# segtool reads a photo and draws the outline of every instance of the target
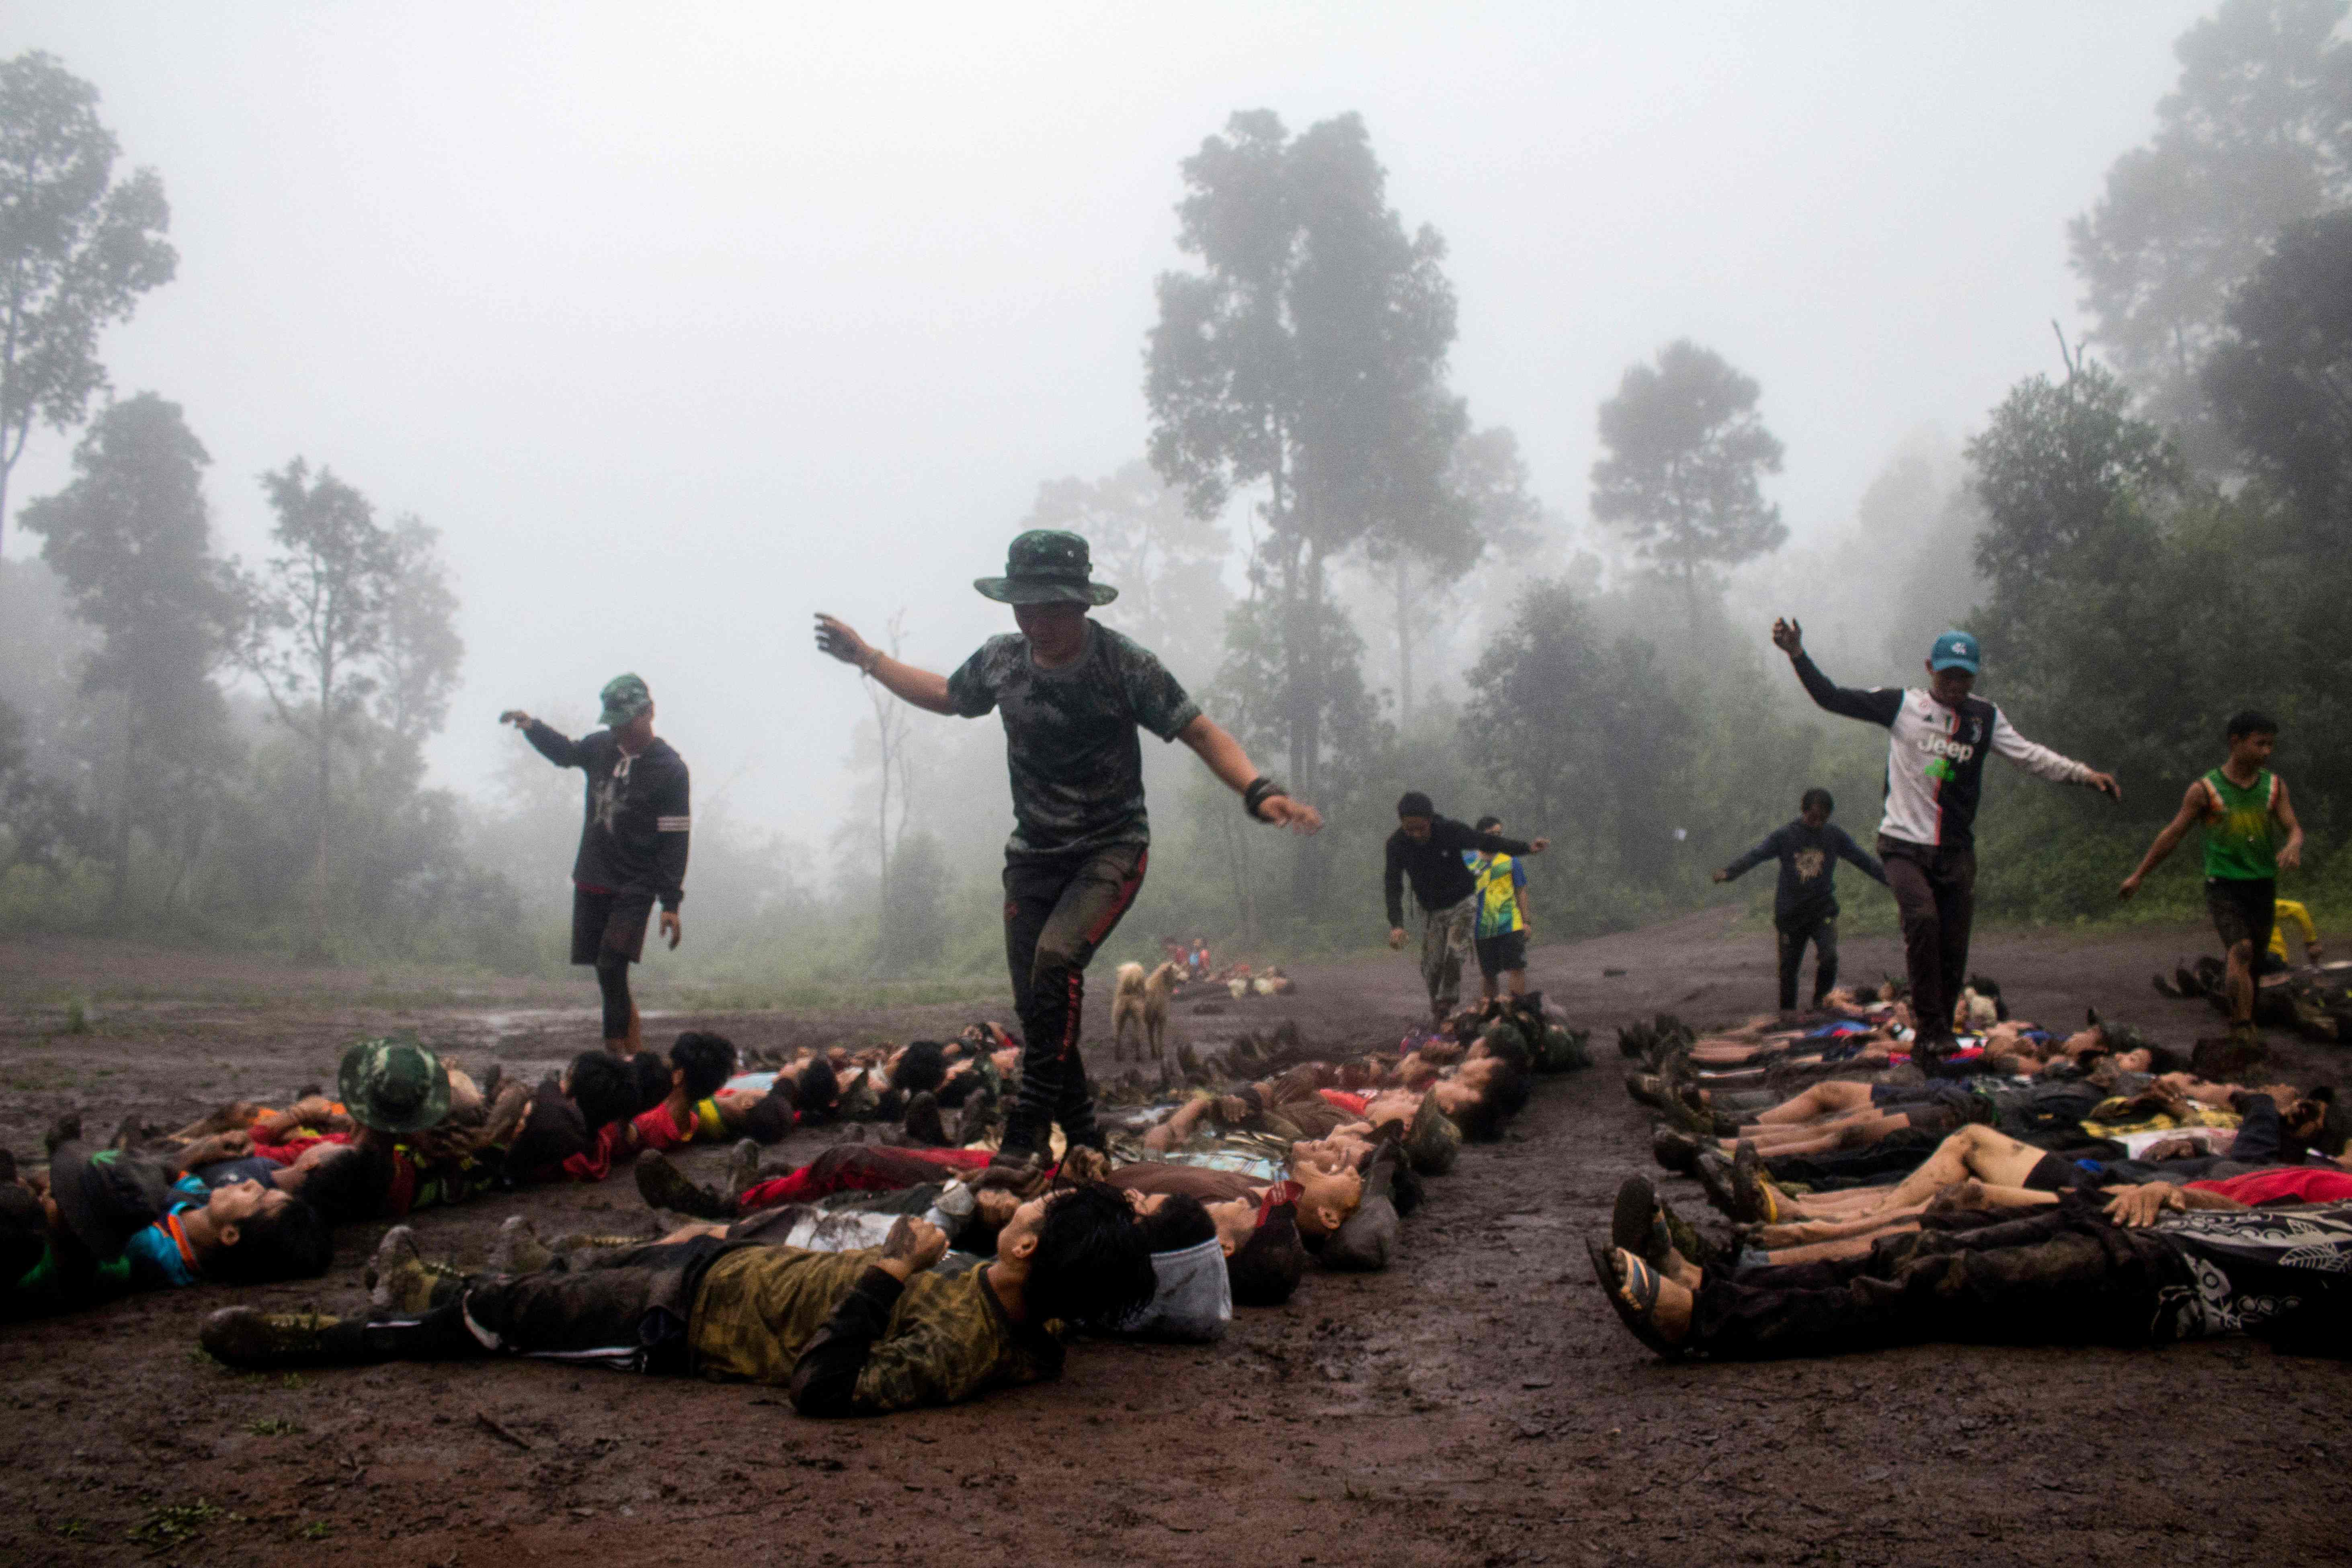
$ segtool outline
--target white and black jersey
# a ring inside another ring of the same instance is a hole
[[[1882,725],[1890,731],[1884,816],[1878,831],[1884,837],[1923,847],[1971,848],[1984,761],[1993,752],[2027,772],[2058,783],[2087,784],[2094,770],[2023,737],[1992,702],[1970,695],[1956,709],[1944,706],[1921,689],[1844,689],[1832,684],[1801,652],[1792,661],[1801,683],[1819,706],[1833,713]]]

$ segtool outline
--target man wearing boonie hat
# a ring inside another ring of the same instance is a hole
[[[1024,1035],[1019,1089],[998,1157],[1007,1163],[1040,1156],[1057,1121],[1070,1144],[1102,1144],[1078,1047],[1085,966],[1131,903],[1145,876],[1150,837],[1137,730],[1187,743],[1258,820],[1310,835],[1322,826],[1318,813],[1257,772],[1238,742],[1204,714],[1153,654],[1087,616],[1117,596],[1117,588],[1092,582],[1088,542],[1067,531],[1031,530],[1012,542],[1005,574],[974,581],[983,596],[1012,605],[1020,632],[992,637],[949,677],[888,658],[833,616],[817,616],[817,645],[915,707],[974,719],[997,710],[1004,726],[1015,820],[1003,876],[1008,964]]]
[[[1971,633],[1949,629],[1936,638],[1926,664],[1930,679],[1926,689],[1843,689],[1832,682],[1805,654],[1799,622],[1776,618],[1771,634],[1815,703],[1828,711],[1887,727],[1890,734],[1884,810],[1876,849],[1899,907],[1916,1034],[1914,1059],[1932,1070],[1953,1048],[1953,1009],[1965,984],[1973,914],[1973,826],[1986,755],[1995,752],[2021,770],[2053,781],[2087,785],[2119,801],[2121,792],[2114,777],[2023,738],[1993,703],[1971,694],[1981,661],[1979,644]]]
[[[660,929],[673,951],[683,937],[679,910],[688,855],[690,823],[688,769],[674,749],[653,734],[654,703],[645,681],[634,673],[614,677],[600,692],[603,729],[575,741],[518,709],[501,713],[499,722],[516,725],[540,752],[559,767],[580,767],[586,773],[583,826],[572,878],[575,885],[570,962],[595,968],[603,1004],[603,1038],[614,1055],[633,1056],[642,1045],[639,1016],[629,992],[628,968],[642,957],[647,922],[656,900],[661,904]]]

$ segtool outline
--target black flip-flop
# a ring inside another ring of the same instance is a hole
[[[1664,1340],[1652,1321],[1661,1283],[1658,1273],[1635,1257],[1629,1275],[1620,1278],[1616,1250],[1587,1239],[1588,1253],[1595,1270],[1597,1280],[1620,1321],[1642,1343],[1664,1359],[1681,1359],[1682,1348]]]
[[[1610,1236],[1612,1246],[1645,1258],[1650,1248],[1650,1235],[1657,1206],[1656,1191],[1646,1177],[1637,1174],[1627,1177],[1620,1187],[1616,1196]]]

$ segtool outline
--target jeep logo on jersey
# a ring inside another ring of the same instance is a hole
[[[1973,755],[1976,749],[1974,745],[1957,742],[1942,736],[1922,737],[1918,742],[1920,750],[1932,756],[1950,759],[1954,763],[1966,763]]]

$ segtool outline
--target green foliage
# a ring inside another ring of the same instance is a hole
[[[2347,9],[2345,0],[2224,0],[2212,16],[2196,23],[2175,45],[2182,70],[2176,89],[2158,105],[2158,132],[2148,144],[2124,153],[2109,167],[2103,196],[2068,228],[2072,262],[2096,324],[2093,339],[2141,395],[2158,424],[2183,431],[2200,459],[2215,456],[2196,379],[2220,331],[2229,296],[2280,228],[2352,197],[2352,48],[2336,35]]]
[[[2352,380],[2352,212],[2336,212],[2288,228],[2231,303],[2227,334],[2208,363],[2203,384],[2224,429],[2260,473],[2294,502],[2314,549],[2339,550],[2347,536],[2347,502],[2352,502],[2352,406],[2345,394]]]
[[[246,1430],[252,1435],[263,1436],[276,1436],[299,1434],[305,1430],[300,1424],[289,1418],[278,1417],[257,1418],[247,1423]]]
[[[1600,406],[1599,434],[1607,453],[1592,466],[1591,512],[1596,521],[1619,527],[1643,557],[1693,595],[1715,567],[1730,567],[1778,549],[1788,538],[1777,508],[1762,500],[1760,477],[1780,472],[1784,448],[1764,426],[1755,409],[1760,388],[1716,353],[1685,340],[1661,349],[1654,367],[1638,363],[1627,369],[1615,395]]]
[[[199,1536],[206,1527],[215,1522],[242,1523],[244,1516],[222,1510],[201,1498],[190,1502],[153,1507],[144,1520],[127,1532],[128,1540],[159,1551],[173,1548]]]
[[[118,183],[111,176],[120,144],[97,116],[98,92],[45,52],[30,51],[0,63],[0,520],[6,518],[6,483],[36,421],[61,432],[78,424],[108,379],[96,352],[101,330],[131,315],[142,294],[173,279],[177,255],[163,237],[170,217],[159,176],[144,168]]]

